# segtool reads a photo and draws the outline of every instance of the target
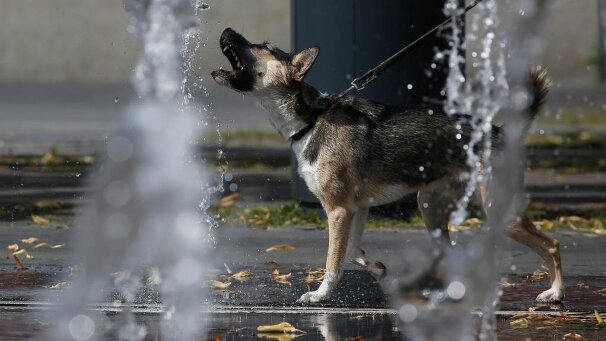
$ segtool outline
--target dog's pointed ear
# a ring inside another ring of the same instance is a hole
[[[315,46],[304,50],[296,54],[292,57],[291,64],[295,67],[295,71],[293,76],[295,80],[300,81],[302,80],[310,69],[319,54],[319,47]]]

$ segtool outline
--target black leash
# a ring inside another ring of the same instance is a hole
[[[359,91],[365,88],[369,84],[374,81],[385,71],[400,60],[409,53],[430,35],[434,33],[451,20],[460,15],[459,13],[446,19],[441,23],[393,55],[383,62],[360,77],[353,80],[350,87],[338,95],[337,98],[341,98],[353,90]],[[462,14],[466,13],[478,5],[478,4],[484,0],[475,0],[465,8]]]

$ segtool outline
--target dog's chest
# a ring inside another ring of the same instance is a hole
[[[298,172],[305,182],[311,192],[317,195],[320,188],[319,179],[319,174],[317,164],[317,162],[311,163],[303,156],[305,149],[308,145],[312,135],[309,133],[300,140],[293,143],[292,147],[298,163]]]

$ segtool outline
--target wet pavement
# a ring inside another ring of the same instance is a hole
[[[267,230],[223,227],[216,232],[217,245],[210,260],[214,269],[207,278],[232,283],[227,290],[214,290],[206,301],[200,304],[201,309],[210,310],[202,322],[208,326],[208,335],[200,336],[201,340],[246,340],[265,338],[272,339],[271,335],[257,335],[256,326],[288,321],[308,334],[300,336],[300,340],[393,340],[406,334],[406,325],[399,325],[396,312],[391,308],[380,284],[370,275],[352,265],[348,265],[342,282],[329,302],[309,307],[300,306],[294,302],[303,292],[315,289],[319,282],[305,283],[307,271],[323,266],[327,241],[326,230],[303,228],[279,228]],[[567,333],[579,333],[586,340],[606,340],[606,329],[597,325],[593,311],[606,312],[606,297],[597,291],[606,288],[606,258],[602,256],[606,246],[606,236],[591,235],[573,232],[563,232],[556,234],[561,243],[567,294],[563,306],[535,306],[534,297],[547,286],[546,279],[531,280],[528,275],[540,266],[538,259],[523,247],[504,240],[496,256],[502,261],[498,268],[504,284],[499,313],[499,340],[521,340],[528,336],[532,340],[561,340]],[[70,240],[73,228],[68,220],[67,227],[58,228],[54,225],[3,224],[0,228],[0,242],[5,256],[0,260],[0,340],[18,340],[30,338],[41,333],[52,325],[52,319],[45,315],[54,308],[48,303],[66,289],[49,289],[71,281],[78,260],[69,253],[77,241]],[[430,245],[425,231],[397,229],[367,230],[363,246],[371,258],[383,261],[389,269],[397,269],[402,260],[402,250],[411,245]],[[139,322],[146,325],[149,340],[159,339],[160,312],[161,308],[159,295],[154,285],[144,285],[138,293],[133,309]],[[51,244],[67,244],[62,248],[29,250],[34,259],[22,259],[28,269],[18,272],[5,246],[29,237],[36,237]],[[108,286],[104,300],[96,309],[102,311],[110,323],[120,318],[115,305],[124,300]],[[530,318],[527,326],[513,328],[510,324],[514,315],[525,312],[533,306],[538,314],[552,314],[547,318]],[[252,278],[241,282],[227,275],[224,263],[234,272],[246,269],[251,270]],[[293,273],[288,283],[278,283],[271,278],[275,268],[282,274]],[[296,250],[265,252],[266,248],[278,244],[290,244]],[[461,243],[472,236],[468,232],[454,233],[454,239]],[[103,339],[116,339],[114,333],[100,329]],[[557,318],[561,312],[567,314],[565,318]]]

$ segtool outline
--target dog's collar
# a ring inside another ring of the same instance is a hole
[[[296,133],[292,136],[291,135],[291,140],[295,142],[299,141],[301,139],[311,131],[315,126],[315,119],[313,122],[302,129]]]
[[[312,122],[300,130],[290,137],[291,140],[295,142],[299,141],[301,139],[306,135],[315,127],[316,121],[317,120],[313,120],[313,122]],[[329,107],[336,103],[336,99],[333,94],[332,96],[327,96],[322,98],[326,103]]]

